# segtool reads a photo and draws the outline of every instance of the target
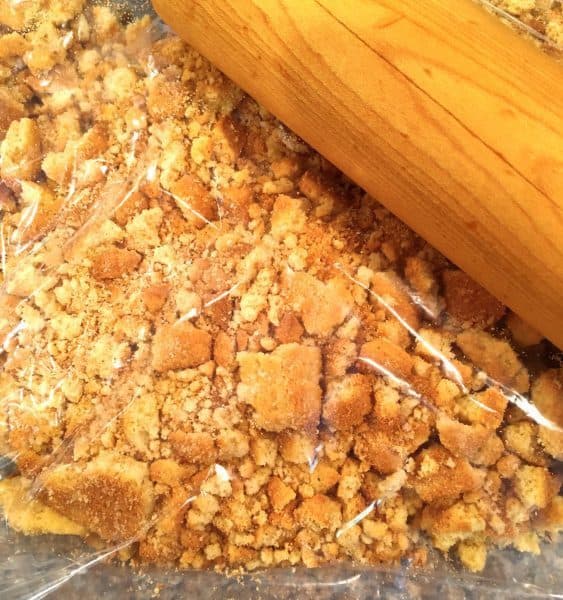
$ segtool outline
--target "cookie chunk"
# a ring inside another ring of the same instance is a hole
[[[101,281],[115,279],[136,269],[142,258],[140,254],[136,252],[113,246],[97,252],[93,258],[91,270],[93,277]]]
[[[551,370],[542,374],[533,385],[532,390],[532,399],[535,405],[540,412],[550,423],[549,425],[540,424],[539,429],[539,439],[541,444],[552,457],[558,460],[563,460],[563,371]]]
[[[28,117],[16,121],[12,121],[0,146],[0,176],[8,181],[17,179],[30,180],[37,176],[41,168],[42,150],[40,132],[36,122]]]
[[[240,369],[240,383],[237,389],[238,399],[254,407],[254,419],[256,426],[267,431],[281,431],[285,429],[305,430],[314,430],[318,426],[321,409],[321,389],[319,383],[321,371],[321,354],[318,348],[291,343],[278,346],[271,354],[259,352],[241,352],[236,356]]]
[[[494,380],[521,393],[526,393],[529,389],[529,374],[515,352],[506,341],[498,339],[486,332],[475,329],[470,329],[459,334],[456,340],[457,344],[470,360]]]
[[[418,495],[426,502],[433,504],[447,504],[454,500],[464,493],[473,491],[479,488],[483,482],[482,474],[476,469],[472,467],[466,459],[455,457],[442,446],[434,445],[420,453],[416,461],[417,467],[413,481],[413,486]]]
[[[148,469],[147,464],[107,451],[84,465],[75,464],[59,465],[45,473],[42,479],[42,489],[40,495],[51,506],[77,523],[83,525],[106,540],[115,542],[128,540],[137,534],[151,511],[153,502],[153,490],[148,478]]]
[[[323,407],[323,419],[331,429],[340,430],[348,430],[360,424],[371,409],[372,386],[368,376],[360,374],[352,374],[339,381],[334,381],[329,383]]]
[[[444,296],[448,312],[459,321],[471,325],[488,326],[494,324],[504,316],[506,309],[504,305],[462,271],[458,270],[445,270],[442,275],[444,287]]]
[[[170,325],[165,325],[159,328],[154,336],[152,356],[152,366],[157,372],[162,372],[199,366],[211,359],[211,346],[212,340],[211,335],[188,322],[180,322]]]

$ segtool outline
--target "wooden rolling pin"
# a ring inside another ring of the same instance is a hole
[[[153,0],[156,10],[172,28],[257,100],[428,241],[562,349],[563,344],[563,67],[470,0]]]

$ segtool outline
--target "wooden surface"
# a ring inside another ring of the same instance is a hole
[[[560,347],[563,343],[563,67],[469,0],[154,0],[155,9],[172,28],[268,109],[437,248]]]

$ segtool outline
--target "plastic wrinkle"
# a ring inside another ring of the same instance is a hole
[[[429,351],[439,362],[445,376],[455,382],[461,389],[464,394],[468,394],[468,390],[463,382],[463,379],[459,371],[451,361],[429,343],[412,327],[401,316],[395,309],[378,294],[367,286],[350,275],[338,264],[334,266],[345,275],[351,281],[366,291],[398,321],[402,327]]]
[[[354,526],[358,524],[366,518],[378,507],[383,503],[383,499],[379,499],[371,502],[364,510],[359,513],[352,519],[348,521],[340,528],[336,531],[335,536],[337,539],[347,531]]]
[[[200,219],[204,222],[209,226],[216,230],[220,230],[220,228],[214,223],[209,220],[203,215],[192,207],[187,201],[175,195],[170,192],[163,190],[165,194],[171,197],[181,206],[185,208],[191,212],[195,216]]]
[[[487,381],[489,385],[493,385],[501,389],[503,394],[508,400],[512,404],[518,408],[527,416],[539,425],[555,432],[563,432],[563,428],[559,427],[556,423],[547,418],[539,411],[537,407],[528,400],[521,394],[515,390],[509,388],[487,375]]]

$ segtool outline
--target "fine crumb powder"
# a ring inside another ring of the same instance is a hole
[[[83,535],[99,547],[133,543],[122,555],[134,562],[227,570],[303,564],[310,567],[346,559],[361,564],[395,563],[406,557],[423,566],[429,546],[456,554],[468,570],[483,570],[489,547],[511,545],[523,552],[539,552],[539,542],[562,526],[563,508],[555,462],[563,458],[563,370],[527,368],[522,353],[547,342],[291,133],[180,39],[166,34],[148,16],[125,26],[107,7],[50,1],[0,2],[0,125],[1,293],[0,452],[16,461],[19,475],[0,482],[0,501],[11,526],[25,532]],[[562,4],[554,1],[546,11],[545,35],[559,39]],[[511,14],[534,15],[541,2],[500,2]]]

